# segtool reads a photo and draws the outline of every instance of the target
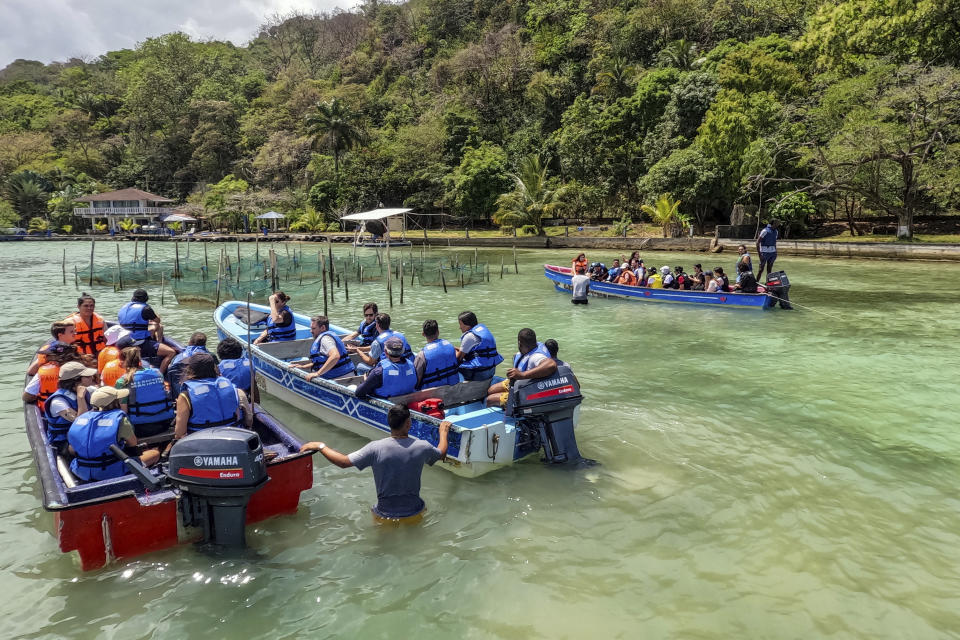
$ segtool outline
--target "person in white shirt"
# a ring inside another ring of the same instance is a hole
[[[588,300],[587,296],[590,284],[590,277],[584,273],[583,269],[578,267],[575,275],[571,278],[572,292],[572,304],[588,304]]]

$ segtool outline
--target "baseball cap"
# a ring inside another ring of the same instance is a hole
[[[132,301],[139,302],[146,302],[148,299],[148,294],[145,289],[139,288],[134,291],[132,295]]]
[[[79,377],[86,376],[92,376],[96,375],[97,371],[96,369],[87,367],[80,362],[73,361],[62,364],[59,370],[59,380],[68,380]]]
[[[105,341],[108,346],[115,346],[123,337],[131,335],[129,331],[119,324],[115,324],[107,328],[104,332]]]
[[[392,337],[385,342],[385,351],[388,356],[399,357],[403,355],[404,349],[403,342],[400,338]]]
[[[106,386],[98,388],[91,396],[90,403],[94,406],[100,408],[106,407],[115,401],[125,398],[129,395],[129,389],[117,389],[113,387]]]

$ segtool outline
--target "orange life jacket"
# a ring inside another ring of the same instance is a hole
[[[110,361],[119,361],[121,353],[115,346],[108,346],[101,350],[98,356],[98,371],[102,374],[105,367]]]
[[[40,389],[37,396],[38,400],[38,406],[43,409],[45,401],[58,389],[59,383],[59,365],[51,362],[48,362],[41,366],[38,372],[40,383]]]
[[[572,268],[574,276],[577,273],[578,269],[582,269],[585,274],[589,265],[588,264],[585,258],[582,260],[578,260],[576,259],[572,261]]]
[[[624,269],[618,278],[617,283],[632,286],[636,286],[637,282],[636,276],[633,272],[628,269]]]
[[[76,330],[76,339],[75,344],[81,354],[88,354],[97,355],[106,345],[106,340],[104,334],[104,322],[102,317],[95,313],[93,313],[90,326],[89,327],[78,312],[66,318],[75,324]]]

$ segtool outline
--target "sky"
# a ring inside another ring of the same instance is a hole
[[[348,10],[358,4],[358,0],[0,0],[0,70],[18,58],[45,62],[64,61],[74,57],[93,59],[108,51],[133,47],[147,38],[180,30],[196,39],[229,40],[239,45],[246,44],[256,33],[259,26],[275,13],[330,11],[338,5]]]

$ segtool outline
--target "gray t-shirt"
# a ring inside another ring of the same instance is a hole
[[[376,361],[380,360],[383,353],[383,348],[379,341],[374,340],[371,344],[369,350],[368,355]]]
[[[571,280],[572,288],[572,298],[578,300],[585,300],[587,297],[587,293],[590,281],[590,277],[586,275],[574,275]]]
[[[480,339],[474,332],[467,332],[461,337],[460,351],[465,355],[470,353],[476,346],[480,344]]]
[[[424,464],[432,465],[442,457],[440,451],[428,442],[408,436],[404,438],[390,437],[368,443],[359,450],[349,454],[348,458],[356,468],[362,470],[372,465],[378,499],[378,503],[372,510],[381,517],[398,518],[411,516],[420,512],[425,506],[419,495],[422,469]]]

